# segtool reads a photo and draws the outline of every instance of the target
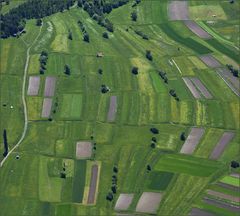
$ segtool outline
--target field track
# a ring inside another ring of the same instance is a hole
[[[26,82],[27,74],[29,63],[30,56],[29,54],[32,47],[35,43],[39,37],[41,33],[44,23],[42,21],[42,25],[41,26],[38,34],[30,46],[28,47],[27,52],[27,56],[25,64],[23,79],[22,90],[22,100],[24,111],[24,127],[21,138],[19,140],[15,146],[9,151],[7,156],[1,161],[0,166],[1,168],[5,162],[10,155],[21,143],[24,139],[27,131],[28,125],[27,107],[26,103],[25,94]]]

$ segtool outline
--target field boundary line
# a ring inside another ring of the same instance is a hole
[[[182,76],[182,72],[174,60],[172,58],[172,61]]]
[[[22,90],[22,99],[24,111],[24,127],[21,138],[19,140],[15,146],[10,150],[5,158],[1,161],[0,166],[1,167],[2,167],[4,163],[13,151],[21,144],[25,137],[27,131],[28,125],[27,107],[26,103],[25,94],[26,83],[27,73],[29,62],[30,56],[29,54],[32,47],[35,43],[39,37],[41,33],[44,22],[43,24],[43,21],[38,34],[30,46],[28,47],[27,52],[27,56],[25,64],[23,79]]]

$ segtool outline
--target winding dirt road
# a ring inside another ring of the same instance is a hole
[[[27,56],[25,64],[23,79],[22,92],[22,100],[24,111],[24,127],[21,138],[19,140],[15,146],[9,151],[7,156],[1,161],[0,166],[1,168],[5,162],[12,152],[21,144],[25,137],[28,127],[28,123],[27,108],[25,96],[25,90],[26,84],[27,72],[29,64],[30,54],[29,54],[32,47],[35,43],[39,37],[41,33],[42,28],[44,24],[43,22],[38,34],[34,40],[30,45],[27,50]]]

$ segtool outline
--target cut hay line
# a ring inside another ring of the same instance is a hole
[[[134,196],[134,194],[120,194],[114,208],[116,210],[127,210],[131,204]]]
[[[210,159],[214,159],[215,160],[219,158],[222,154],[229,143],[233,138],[235,135],[235,133],[233,132],[224,132],[224,133],[215,147],[210,156]]]
[[[173,59],[171,59],[174,64],[182,76],[182,72],[176,63]]]
[[[30,76],[29,79],[29,83],[28,88],[27,95],[32,96],[37,96],[38,94],[39,89],[40,85],[40,77],[38,76]]]
[[[136,209],[137,212],[146,213],[153,213],[153,214],[157,212],[158,207],[162,198],[162,194],[161,193],[149,192],[143,192],[137,204]]]
[[[190,133],[187,138],[187,139],[182,147],[180,151],[180,153],[187,154],[192,154],[200,141],[200,139],[201,139],[203,135],[205,130],[202,128],[192,128]]]

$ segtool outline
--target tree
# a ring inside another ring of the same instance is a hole
[[[146,50],[146,58],[151,61],[153,60],[153,58],[150,50]]]
[[[135,75],[139,74],[138,73],[138,67],[133,67],[132,69],[132,73]]]
[[[180,138],[183,142],[184,141],[186,140],[185,133],[183,131],[180,136]]]
[[[70,75],[71,71],[70,72],[70,67],[67,65],[65,65],[64,69],[65,71],[63,72],[67,75]]]
[[[40,18],[36,20],[36,26],[41,26],[42,24],[42,18],[41,20]]]
[[[150,131],[154,134],[159,134],[159,130],[156,128],[151,128]]]
[[[238,162],[236,161],[231,161],[231,167],[234,168],[238,168],[240,166]]]
[[[118,168],[115,166],[114,165],[113,171],[114,173],[118,173]]]
[[[156,143],[157,142],[157,138],[156,137],[152,137],[152,141]]]
[[[5,158],[8,154],[8,144],[7,137],[7,133],[6,129],[4,129],[3,134],[4,149],[3,157],[4,156]]]
[[[84,33],[83,38],[84,41],[89,43],[90,40],[89,37],[88,33]]]
[[[109,192],[106,197],[106,200],[111,201],[113,200],[113,194],[110,192]]]
[[[103,72],[103,71],[100,67],[98,70],[98,72],[101,76]]]
[[[152,169],[150,165],[147,165],[147,171],[151,171]]]
[[[117,187],[115,185],[111,187],[112,192],[113,192],[115,195],[117,191]]]
[[[156,146],[157,145],[153,142],[152,144],[151,142],[151,148],[155,148]]]
[[[132,21],[137,21],[137,13],[138,12],[134,11],[131,13],[131,17]]]
[[[66,176],[66,173],[62,172],[60,174],[60,178],[64,178],[65,180]]]
[[[103,38],[104,38],[108,39],[109,37],[107,32],[105,32],[102,34]]]
[[[69,31],[68,35],[68,39],[70,40],[74,39],[72,37],[72,32]]]
[[[109,89],[106,85],[103,84],[101,87],[101,91],[102,93],[106,93],[110,90]]]

